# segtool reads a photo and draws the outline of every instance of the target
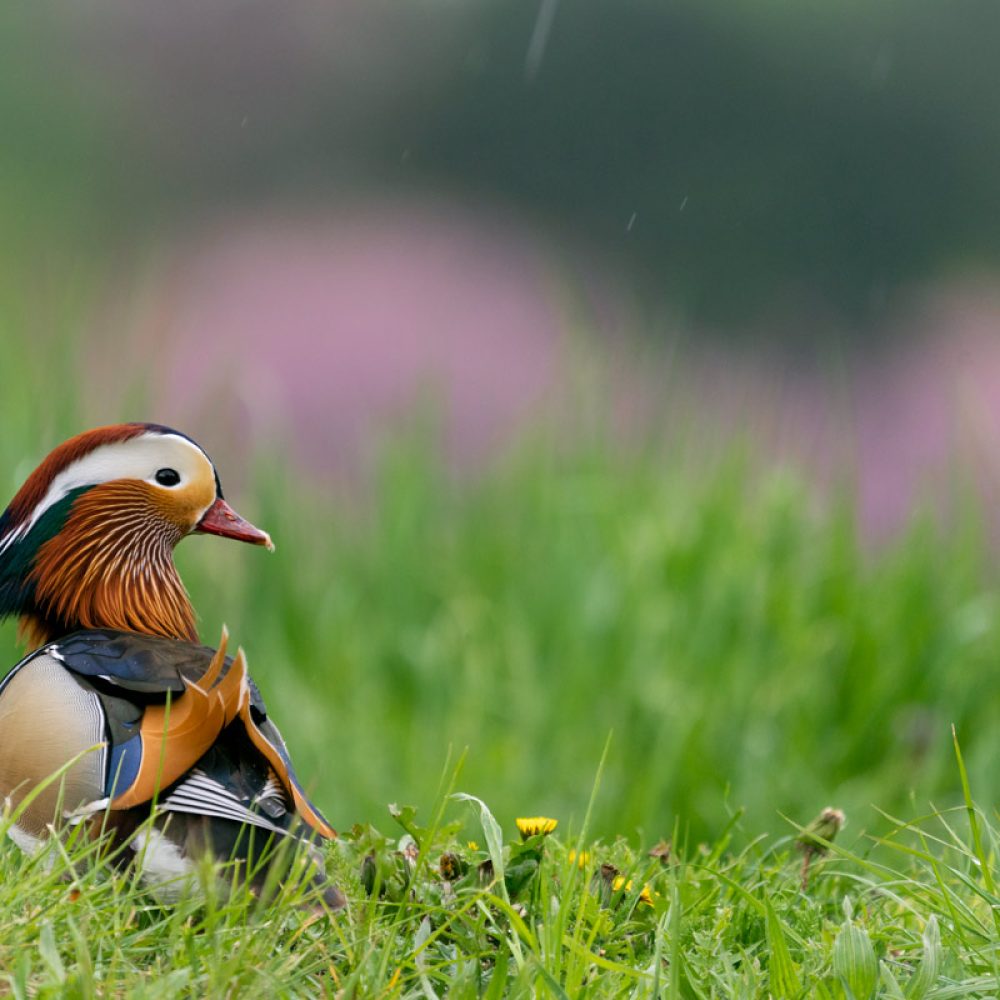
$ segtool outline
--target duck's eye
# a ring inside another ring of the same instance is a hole
[[[157,471],[154,477],[157,483],[165,487],[171,487],[177,485],[180,481],[180,476],[177,471],[171,468],[164,468]]]

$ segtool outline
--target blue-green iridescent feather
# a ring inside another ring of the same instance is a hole
[[[29,609],[34,597],[35,583],[30,578],[31,569],[41,546],[54,537],[62,530],[77,498],[91,487],[80,487],[71,491],[44,512],[25,537],[21,538],[0,554],[0,619],[20,614]],[[0,540],[10,530],[16,530],[9,522],[9,510],[0,517]]]

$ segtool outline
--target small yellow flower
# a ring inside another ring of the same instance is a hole
[[[528,839],[529,837],[541,834],[547,835],[553,832],[557,826],[558,822],[556,819],[538,816],[534,817],[517,818],[515,822],[522,839]]]
[[[627,893],[631,893],[633,889],[633,884],[632,880],[627,880],[622,876],[617,876],[612,883],[613,892],[617,892],[623,889]],[[643,886],[639,894],[639,900],[647,905],[654,906],[653,895],[647,884]]]
[[[479,847],[478,843],[474,840],[469,840],[466,845],[468,850],[473,851],[478,851]]]
[[[589,867],[591,862],[591,855],[589,851],[583,850],[578,853],[575,849],[571,849],[568,853],[568,859],[571,865],[575,863],[581,869],[585,869]]]

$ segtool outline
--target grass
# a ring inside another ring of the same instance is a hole
[[[448,750],[470,750],[462,781],[503,817],[544,812],[578,824],[605,740],[614,734],[591,829],[600,836],[628,835],[650,843],[670,835],[678,821],[689,840],[709,839],[741,808],[750,830],[774,830],[779,812],[804,822],[828,803],[844,808],[862,830],[873,818],[872,803],[902,816],[932,799],[945,807],[959,802],[949,727],[957,725],[974,786],[991,801],[1000,793],[990,732],[1000,707],[994,673],[1000,654],[1000,610],[985,548],[971,526],[964,535],[941,538],[928,523],[917,524],[890,549],[874,555],[859,544],[845,504],[819,515],[805,487],[788,474],[757,474],[746,459],[730,458],[710,468],[652,454],[623,460],[598,451],[555,459],[540,452],[521,456],[467,492],[456,491],[425,453],[406,449],[388,460],[368,511],[344,510],[271,471],[247,500],[279,542],[275,557],[190,540],[179,550],[209,637],[226,621],[247,650],[277,719],[297,719],[291,738],[302,769],[341,825],[384,815],[385,803],[402,799],[428,810]]]
[[[674,844],[654,858],[620,838],[594,843],[582,832],[507,836],[481,800],[443,795],[433,823],[423,829],[410,810],[399,810],[394,833],[360,824],[330,850],[331,861],[352,900],[341,915],[324,914],[300,883],[285,885],[275,899],[255,900],[237,881],[226,892],[217,870],[203,869],[190,897],[161,910],[129,873],[111,868],[92,845],[70,842],[53,860],[27,858],[9,844],[0,849],[0,922],[0,981],[14,997],[336,996],[349,997],[657,997],[896,998],[995,997],[1000,987],[997,950],[996,827],[971,806],[905,823],[889,821],[885,835],[859,853],[834,844],[811,868],[808,886],[800,885],[801,861],[790,837],[747,839],[734,823],[710,844]],[[462,810],[471,810],[482,827],[478,844],[458,839]]]
[[[166,910],[89,846],[71,843],[50,865],[0,846],[0,987],[20,996],[409,996],[924,997],[995,996],[999,990],[995,811],[972,808],[1000,797],[993,730],[999,707],[1000,607],[980,514],[967,502],[948,535],[924,519],[878,553],[860,544],[846,500],[822,505],[790,471],[762,471],[747,452],[706,461],[692,438],[626,454],[604,443],[524,447],[474,483],[456,484],[426,441],[388,449],[365,505],[344,499],[266,456],[230,499],[277,539],[275,556],[204,537],[185,542],[177,556],[210,642],[225,621],[240,642],[312,794],[344,834],[330,860],[351,901],[344,916],[316,914],[294,884],[265,904],[203,872],[202,895]],[[0,468],[9,495],[45,449],[81,427],[84,392],[69,345],[74,309],[58,296],[32,309],[5,288],[0,343],[6,350]],[[801,888],[796,831],[828,804],[846,810],[850,823]],[[513,818],[537,813],[559,819],[556,833],[521,842]],[[666,862],[647,853],[660,839],[672,842]],[[3,627],[0,644],[16,660],[13,628]],[[24,326],[52,330],[51,339],[20,337]],[[239,475],[206,439],[230,482]],[[954,723],[964,755],[959,767],[950,729]]]

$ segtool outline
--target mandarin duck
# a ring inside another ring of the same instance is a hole
[[[274,847],[291,838],[306,841],[317,867],[313,880],[331,909],[343,906],[344,896],[327,882],[312,840],[337,836],[296,780],[287,749],[247,671],[242,649],[227,657],[225,629],[218,650],[199,644],[193,609],[172,560],[173,547],[189,533],[207,533],[273,548],[269,536],[239,516],[224,500],[218,474],[204,450],[187,436],[158,424],[131,423],[89,430],[57,447],[28,478],[0,518],[0,619],[15,616],[30,651],[0,682],[0,801],[12,822],[8,832],[21,849],[36,852],[53,829],[86,822],[92,831],[109,830],[123,857],[135,860],[146,882],[159,886],[158,898],[175,898],[200,855],[245,864],[253,887],[260,888]]]

